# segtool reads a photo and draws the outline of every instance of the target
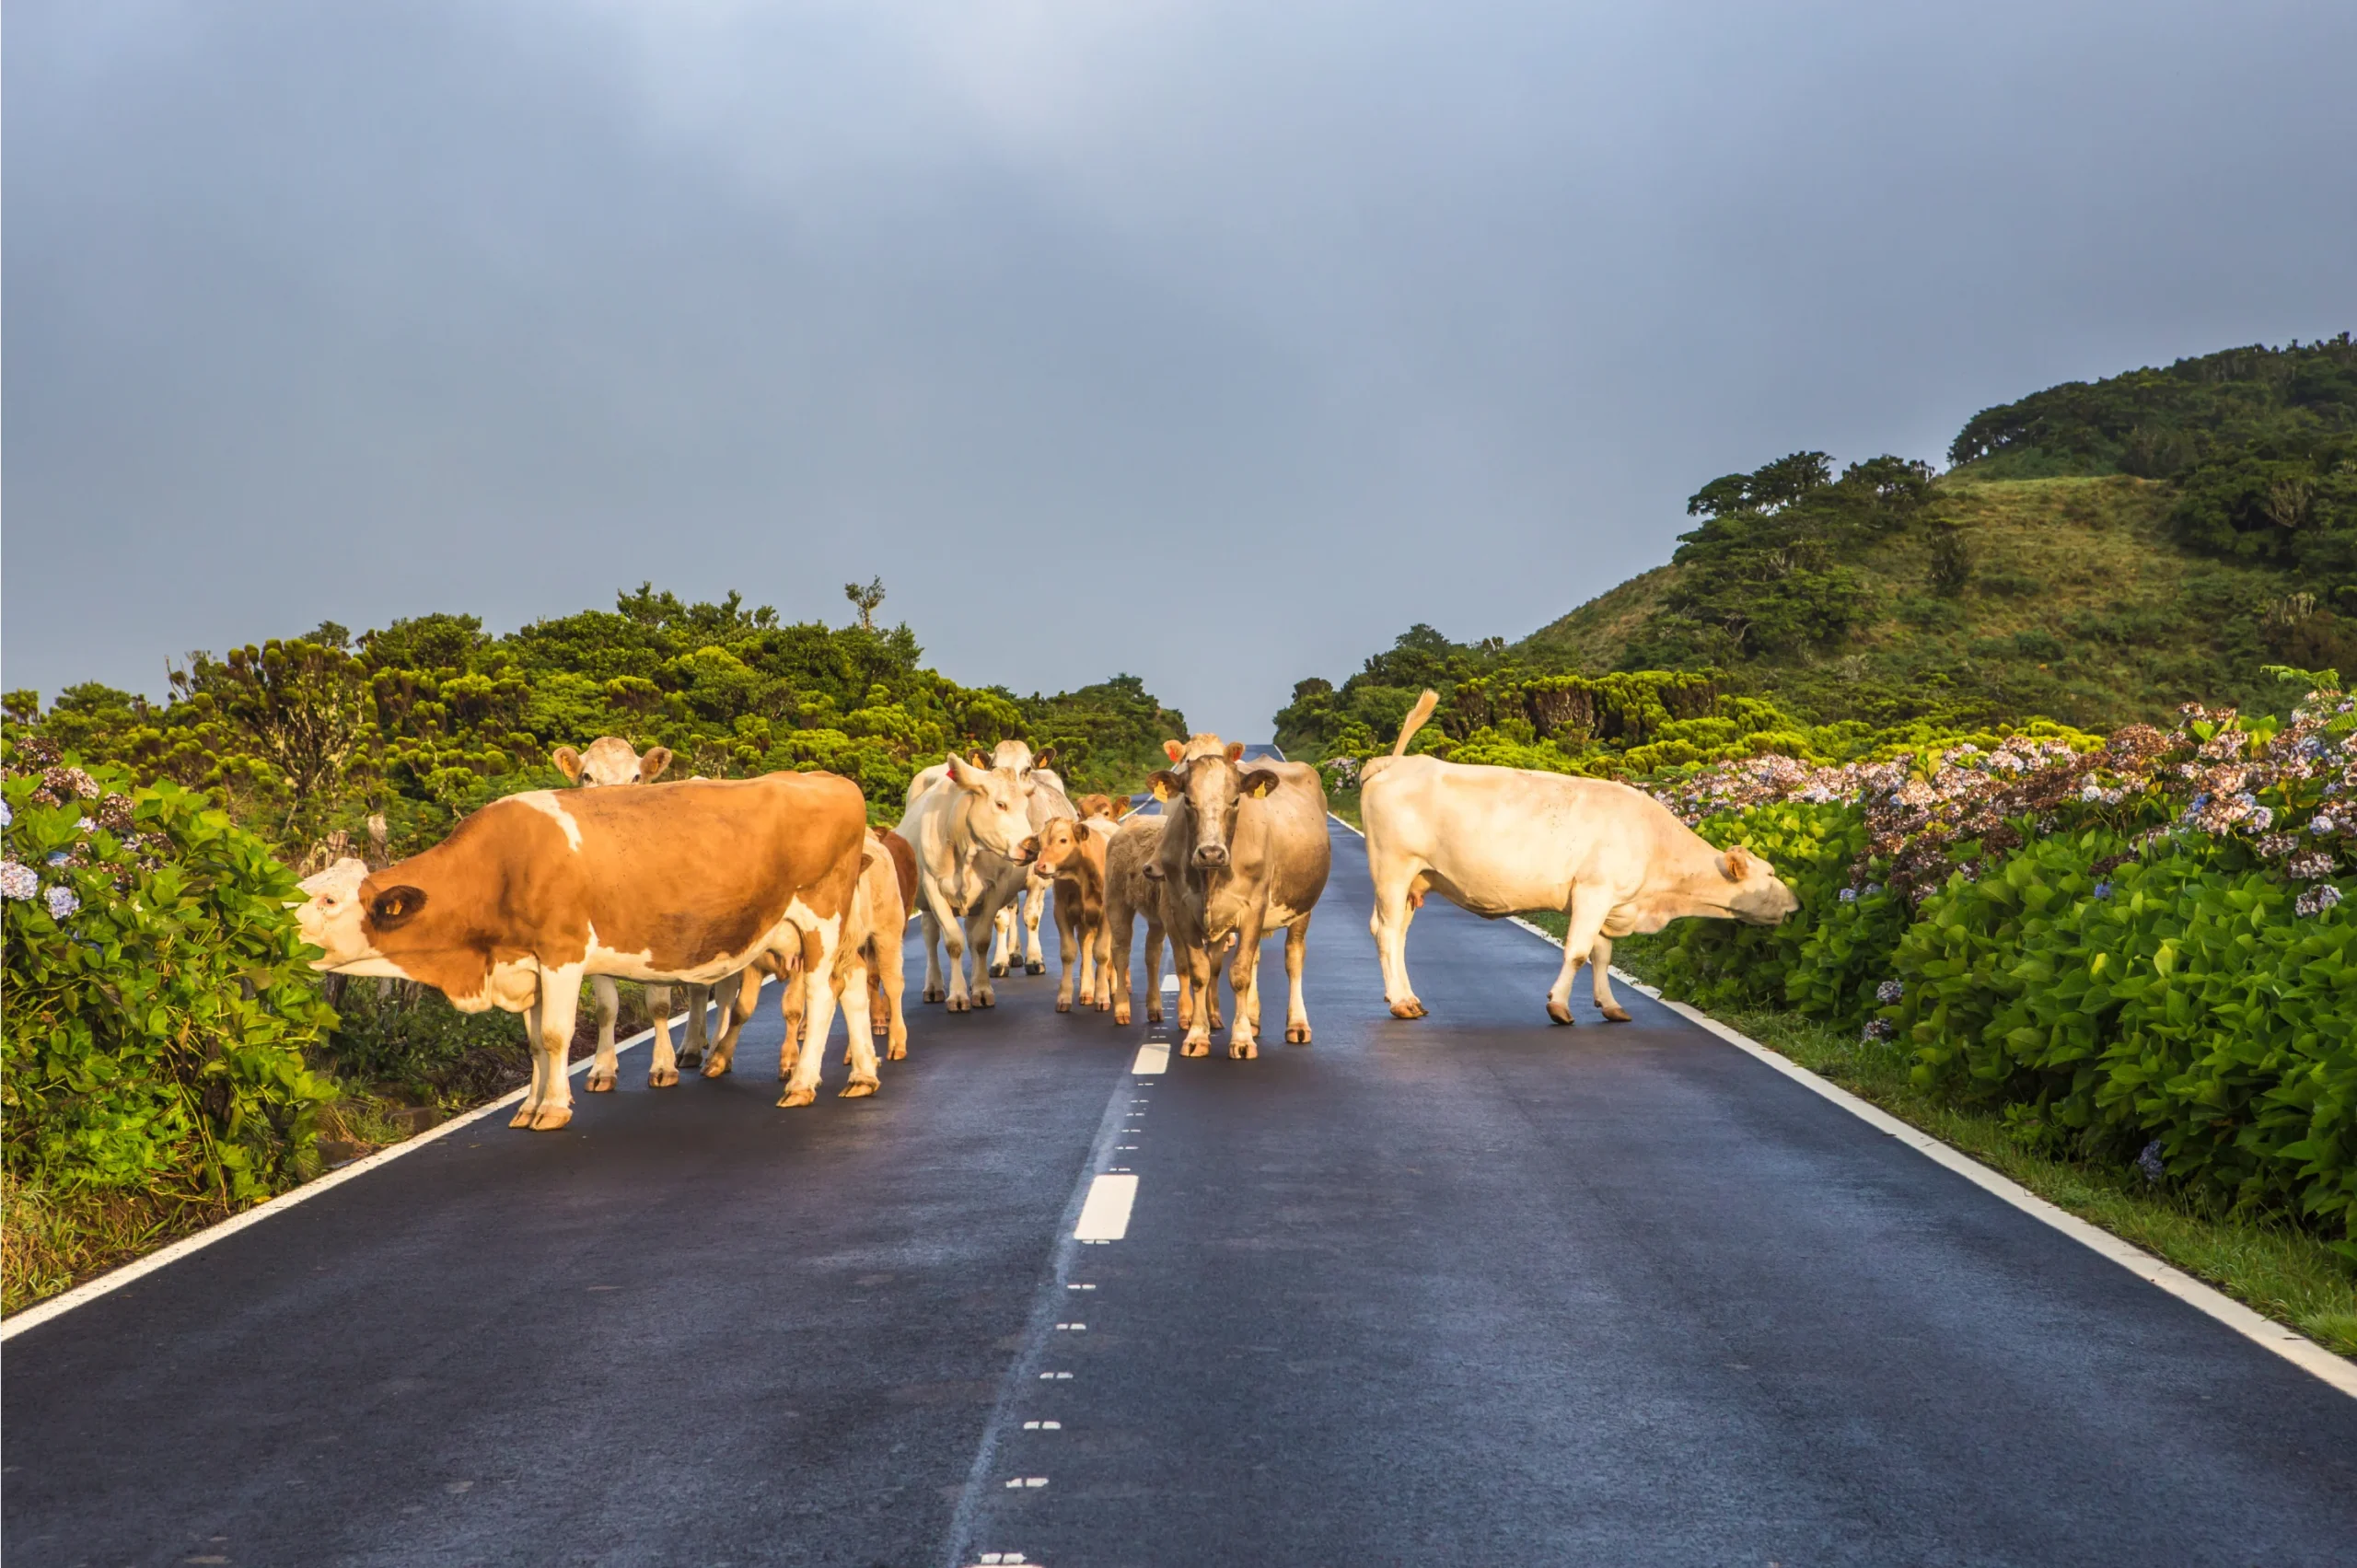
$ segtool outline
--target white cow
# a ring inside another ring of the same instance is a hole
[[[994,1005],[986,949],[997,912],[1022,889],[1029,866],[1021,843],[1030,833],[1024,782],[1009,770],[984,767],[952,755],[942,781],[922,789],[912,786],[908,808],[897,830],[913,850],[918,865],[919,901],[927,961],[924,1001],[946,1001],[951,1013]],[[965,972],[968,950],[974,951],[977,970],[970,994]],[[949,972],[945,989],[938,947],[946,942],[949,954]]]
[[[1019,950],[1026,973],[1036,975],[1046,972],[1039,928],[1051,891],[1049,880],[1034,876],[1020,885],[994,919],[989,958],[989,973],[995,978],[1009,974]],[[1051,747],[1034,754],[1026,741],[1006,738],[997,742],[986,765],[977,753],[972,762],[1012,772],[1022,784],[1032,834],[1042,830],[1050,821],[1078,818],[1060,776],[1047,766],[1055,755]],[[947,764],[943,762],[924,769],[911,779],[905,800],[911,805],[920,795],[947,779]]]
[[[1436,706],[1436,693],[1426,691],[1406,721],[1390,756],[1370,760],[1364,767],[1362,806],[1376,898],[1371,929],[1377,945],[1391,1013],[1401,1019],[1424,1016],[1426,1010],[1411,991],[1403,957],[1407,927],[1427,890],[1489,919],[1530,910],[1562,910],[1570,923],[1562,969],[1549,993],[1548,1014],[1557,1024],[1573,1024],[1568,999],[1581,962],[1592,963],[1595,999],[1608,1019],[1627,1020],[1608,988],[1611,938],[1661,930],[1671,919],[1692,915],[1775,924],[1798,908],[1796,899],[1766,862],[1740,846],[1720,852],[1650,796],[1616,782],[1404,755],[1408,743]]]

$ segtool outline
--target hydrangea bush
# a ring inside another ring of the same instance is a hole
[[[232,1206],[267,1196],[298,1179],[315,1161],[313,1118],[335,1087],[306,1066],[306,1053],[332,1024],[288,905],[294,876],[203,796],[169,783],[132,790],[120,773],[59,765],[34,742],[15,751],[1,784],[0,923],[5,923],[5,1079],[0,1079],[0,1155],[11,1174],[58,1189],[138,1190],[211,1206]]]
[[[1714,843],[1745,842],[1774,862],[1800,899],[1799,913],[1778,928],[1683,922],[1661,939],[1664,989],[1703,1005],[1782,1005],[1853,1028],[1910,1053],[1916,1081],[2005,1104],[2017,1121],[2225,1197],[2305,1216],[2357,1260],[2357,921],[2341,907],[2357,854],[2357,706],[2338,691],[2316,691],[2282,724],[2189,706],[2172,733],[2134,726],[2106,738],[2060,732],[1927,747],[1881,761],[1826,768],[1765,756],[1696,771],[1661,785],[1656,795]]]

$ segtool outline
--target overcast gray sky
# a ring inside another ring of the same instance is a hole
[[[1258,737],[1301,675],[1340,677],[1415,620],[1463,637],[1526,632],[1667,555],[1699,482],[1801,447],[1935,458],[1971,412],[2059,380],[2357,324],[2357,5],[2131,3],[1235,4],[653,0],[286,5],[9,0],[5,51],[5,682],[46,692],[84,678],[158,692],[168,655],[441,609],[504,629],[651,580],[698,598],[736,587],[793,619],[848,620],[841,585],[878,574],[938,667],[959,680],[1051,691],[1129,669],[1201,726]]]

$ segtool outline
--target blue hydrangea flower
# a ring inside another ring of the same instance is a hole
[[[2113,885],[2110,881],[2097,881],[2093,889],[2093,897],[2097,900],[2107,900],[2113,893]]]
[[[1877,1002],[1886,1005],[1897,1004],[1903,999],[1905,993],[1904,981],[1894,979],[1885,981],[1878,985],[1875,994]]]
[[[76,912],[80,906],[78,899],[71,889],[61,885],[50,888],[46,894],[47,908],[53,920],[63,921]]]
[[[4,830],[11,825],[13,821],[13,813],[4,801],[0,801],[0,830]]]
[[[2157,1184],[2165,1179],[2166,1169],[2163,1157],[2161,1142],[2155,1139],[2146,1144],[2136,1158],[2134,1165],[2149,1184]]]
[[[1839,901],[1845,904],[1853,903],[1858,896],[1857,891],[1852,889],[1844,888],[1839,891]]]

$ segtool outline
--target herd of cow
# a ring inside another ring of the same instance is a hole
[[[572,1118],[568,1060],[585,979],[600,1015],[588,1091],[614,1087],[617,977],[645,981],[657,1021],[649,1085],[676,1085],[680,1066],[725,1074],[764,977],[782,981],[784,1108],[814,1103],[835,1011],[845,1013],[851,1098],[877,1089],[877,1034],[894,1061],[906,1054],[901,951],[911,909],[921,918],[926,958],[923,999],[957,1013],[993,1005],[993,979],[1018,964],[1043,973],[1038,924],[1051,907],[1062,956],[1057,1010],[1086,1005],[1132,1022],[1131,937],[1145,920],[1144,1012],[1160,1022],[1162,945],[1173,950],[1183,1054],[1203,1056],[1225,1027],[1231,1058],[1256,1057],[1260,1022],[1258,955],[1263,939],[1283,929],[1288,1043],[1312,1040],[1302,982],[1307,925],[1331,870],[1327,799],[1316,768],[1243,757],[1244,747],[1202,734],[1165,743],[1169,763],[1147,781],[1160,814],[1129,814],[1127,798],[1070,797],[1044,755],[1006,740],[988,758],[953,756],[913,778],[897,830],[872,830],[856,784],[823,772],[656,784],[671,755],[610,737],[553,758],[575,787],[508,796],[469,816],[435,848],[377,871],[349,858],[305,881],[298,922],[323,970],[412,980],[439,989],[462,1011],[497,1007],[527,1016],[534,1075],[511,1125],[554,1130]],[[1626,1020],[1608,986],[1612,939],[1693,914],[1774,923],[1797,906],[1767,863],[1740,847],[1714,849],[1648,796],[1620,784],[1406,755],[1437,700],[1426,691],[1387,756],[1364,765],[1362,798],[1386,999],[1395,1017],[1425,1016],[1408,981],[1404,937],[1428,892],[1484,915],[1560,910],[1570,926],[1547,1012],[1569,1025],[1571,987],[1585,961],[1603,1016]],[[670,985],[689,987],[686,1049],[675,1053],[667,1020]],[[722,1003],[720,1029],[706,1045],[707,1000]],[[1234,1006],[1224,1024],[1217,992],[1225,970]]]

